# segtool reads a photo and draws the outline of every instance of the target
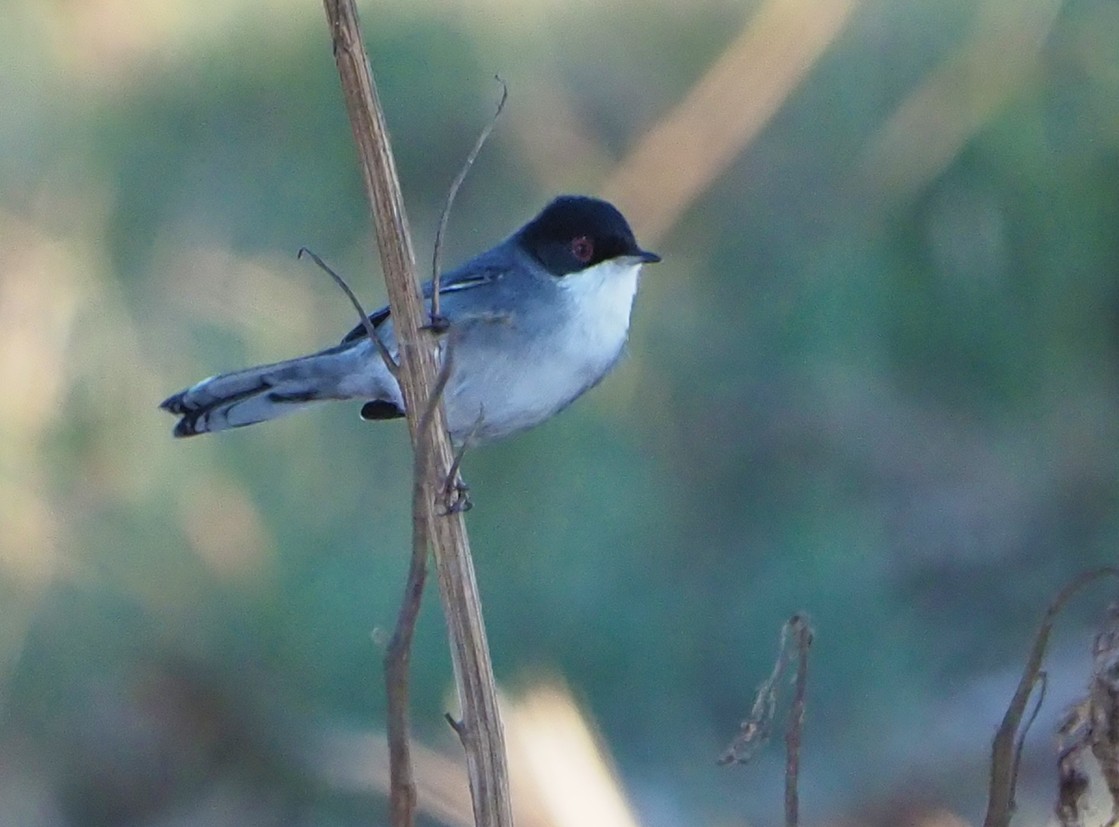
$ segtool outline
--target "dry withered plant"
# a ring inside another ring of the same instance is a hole
[[[805,717],[808,653],[813,641],[814,633],[806,614],[801,612],[792,616],[782,627],[779,638],[778,652],[770,676],[759,686],[749,715],[740,725],[739,732],[717,761],[720,765],[748,763],[768,741],[771,735],[786,672],[792,666],[792,697],[789,709],[785,738],[786,748],[785,779],[785,827],[796,827],[799,822],[799,798],[798,787],[802,736]]]
[[[1082,809],[1080,802],[1087,787],[1087,775],[1084,770],[1083,757],[1089,747],[1103,771],[1114,800],[1119,788],[1119,765],[1116,761],[1116,693],[1115,684],[1119,671],[1115,650],[1116,633],[1113,616],[1096,640],[1093,676],[1089,696],[1066,716],[1060,728],[1059,785],[1058,815],[1064,825],[1079,825]],[[1015,808],[1015,791],[1023,742],[1041,699],[1028,719],[1025,715],[1030,697],[1039,686],[1044,691],[1043,662],[1054,623],[1071,598],[1088,585],[1105,577],[1119,579],[1119,567],[1102,567],[1084,572],[1065,585],[1048,607],[1034,640],[1022,675],[1000,726],[993,740],[989,782],[988,806],[983,827],[1008,827]],[[1118,824],[1114,815],[1108,825]]]
[[[1112,811],[1106,827],[1119,824],[1119,604],[1113,604],[1109,608],[1103,629],[1096,635],[1093,646],[1093,666],[1087,695],[1071,707],[1062,718],[1058,728],[1058,795],[1056,814],[1062,827],[1081,827],[1084,823],[1085,799],[1090,789],[1089,773],[1086,765],[1090,754],[1095,761],[1112,803]]]
[[[1062,827],[1084,827],[1085,798],[1091,784],[1086,762],[1093,758],[1112,801],[1112,812],[1104,827],[1119,827],[1119,604],[1113,604],[1093,646],[1093,665],[1088,694],[1065,714],[1058,728],[1058,799],[1055,812]],[[792,671],[792,694],[786,731],[785,794],[785,827],[796,827],[799,819],[798,786],[807,679],[807,658],[814,634],[805,614],[797,613],[781,629],[777,656],[770,675],[757,689],[749,716],[741,723],[738,733],[719,758],[719,764],[747,764],[770,739],[787,675]],[[1049,605],[1036,633],[1022,675],[992,743],[988,803],[983,827],[1008,827],[1015,810],[1015,794],[1024,740],[1044,701],[1046,678],[1043,665],[1054,623],[1069,601],[1086,586],[1105,577],[1119,580],[1119,567],[1102,567],[1081,573],[1063,587]]]

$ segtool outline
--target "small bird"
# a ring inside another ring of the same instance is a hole
[[[508,436],[546,421],[603,379],[618,360],[626,340],[641,266],[661,258],[640,248],[625,217],[609,202],[584,196],[560,196],[507,239],[440,278],[441,315],[447,326],[439,348],[453,347],[453,365],[443,394],[449,430],[455,445],[476,444]],[[358,325],[338,345],[311,355],[210,377],[166,399],[160,406],[180,418],[172,433],[184,437],[258,423],[325,400],[366,400],[360,412],[364,419],[390,419],[405,416],[402,392],[363,325]],[[370,314],[369,320],[394,359],[398,351],[388,307]],[[424,285],[424,296],[430,299],[432,284]]]

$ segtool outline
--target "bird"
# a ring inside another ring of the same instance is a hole
[[[503,241],[440,277],[440,357],[453,347],[451,367],[443,395],[449,433],[455,446],[475,445],[507,437],[547,421],[599,383],[618,362],[626,342],[642,265],[660,262],[661,257],[640,247],[623,213],[607,201],[582,195],[561,195]],[[369,338],[363,321],[334,346],[305,356],[209,377],[165,399],[159,407],[179,418],[172,435],[186,437],[256,424],[331,400],[362,400],[361,417],[370,421],[404,417],[404,398],[376,343]],[[389,355],[398,356],[391,311],[385,306],[367,317]],[[426,299],[433,295],[430,281],[422,289]]]

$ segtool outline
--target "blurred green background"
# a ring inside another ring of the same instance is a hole
[[[664,263],[645,272],[627,356],[612,378],[550,424],[466,458],[476,508],[468,516],[498,680],[513,699],[541,681],[565,683],[590,719],[643,826],[778,824],[781,811],[781,738],[748,768],[714,766],[773,662],[779,626],[805,609],[816,624],[801,781],[808,824],[956,824],[981,818],[989,743],[1048,598],[1078,570],[1114,561],[1119,532],[1119,6],[1112,0],[793,0],[682,3],[428,0],[360,5],[424,272],[446,190],[498,98],[495,71],[509,83],[510,102],[452,212],[445,260],[452,264],[498,241],[561,191],[610,196]],[[210,438],[176,442],[158,401],[207,374],[329,346],[354,324],[352,310],[328,279],[293,254],[307,244],[345,273],[370,308],[385,297],[322,10],[314,0],[5,0],[0,18],[0,644],[0,825],[340,825],[385,823],[383,802],[354,759],[348,783],[328,772],[342,738],[380,731],[385,714],[377,635],[394,621],[408,555],[410,454],[403,425],[362,423],[348,404]],[[1099,589],[1072,608],[1054,639],[1048,700],[1024,755],[1020,823],[1044,823],[1053,800],[1053,722],[1087,685],[1091,635],[1107,596]],[[434,590],[428,594],[414,650],[414,727],[419,741],[458,757],[441,713],[454,706],[443,623]]]

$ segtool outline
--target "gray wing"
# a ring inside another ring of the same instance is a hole
[[[486,263],[480,257],[443,276],[440,282],[440,296],[444,297],[496,283],[506,273],[507,267]],[[387,305],[369,314],[368,319],[376,330],[389,319],[391,312]],[[346,334],[340,344],[348,344],[366,337],[365,324],[359,324]],[[428,281],[423,286],[423,297],[430,300],[432,293],[432,282]]]

